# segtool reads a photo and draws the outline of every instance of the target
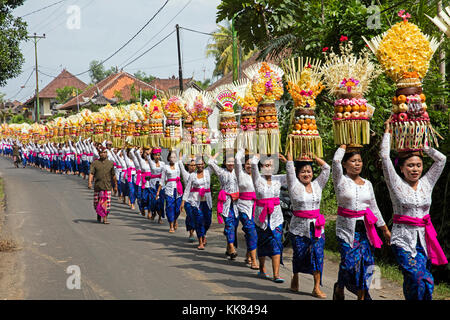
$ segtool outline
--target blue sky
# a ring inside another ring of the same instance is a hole
[[[87,70],[92,60],[103,60],[118,49],[136,33],[153,16],[166,0],[67,0],[46,9],[23,18],[28,24],[28,33],[46,34],[46,38],[38,41],[38,60],[39,70],[46,74],[56,76],[65,67],[69,72],[76,74]],[[138,36],[117,54],[104,64],[107,69],[112,66],[121,67],[154,45],[175,29],[176,25],[204,32],[213,32],[216,27],[216,11],[220,0],[169,0],[168,4]],[[182,49],[183,77],[193,77],[198,80],[211,77],[214,67],[214,58],[206,58],[206,45],[212,40],[209,36],[181,30],[180,34]],[[178,76],[178,65],[176,35],[175,32],[166,40],[138,60],[123,69],[132,74],[138,70],[162,78]],[[19,92],[34,68],[34,44],[30,41],[20,45],[25,58],[21,75],[14,79],[10,79],[5,87],[0,87],[0,92],[5,93],[7,99],[16,99],[22,102],[34,95],[35,77],[34,72],[23,89]],[[57,2],[57,0],[28,0],[12,13],[16,16],[21,16]],[[80,12],[79,27],[71,28],[66,23],[76,23],[75,11],[67,12],[72,5]],[[39,88],[41,89],[54,78],[39,73]],[[78,76],[82,81],[89,83],[91,78],[88,73]],[[172,22],[168,22],[186,5],[187,5]]]

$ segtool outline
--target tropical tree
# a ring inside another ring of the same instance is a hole
[[[217,25],[217,30],[212,34],[213,42],[207,45],[206,56],[215,58],[216,66],[213,72],[213,76],[223,76],[227,74],[233,70],[233,45],[232,30],[231,25],[229,21],[225,21],[225,26],[221,25]],[[239,39],[237,39],[237,50],[242,52],[241,62],[246,60],[253,55],[254,51],[251,49],[244,49],[240,47]]]
[[[76,94],[78,93],[79,94],[83,92],[84,91],[73,86],[66,86],[62,88],[57,88],[56,91],[57,95],[56,99],[58,103],[62,104],[66,102]]]
[[[116,73],[118,70],[114,67],[109,67],[111,68],[107,70],[106,71],[104,66],[99,62],[101,61],[94,60],[90,62],[89,67],[89,73],[91,80],[93,83],[97,83],[104,79],[112,74]]]
[[[21,41],[25,41],[27,38],[27,32],[26,28],[27,24],[21,18],[12,16],[12,10],[22,5],[25,0],[4,0],[0,2],[0,63],[0,86],[4,86],[7,80],[18,76],[21,72],[21,68],[24,62],[24,58],[19,47]]]

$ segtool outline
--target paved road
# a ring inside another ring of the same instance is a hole
[[[271,281],[258,279],[255,271],[246,267],[243,261],[245,246],[242,232],[239,227],[239,257],[233,262],[225,258],[225,238],[222,233],[223,225],[214,225],[208,233],[208,245],[206,251],[198,251],[195,244],[188,242],[183,219],[179,222],[180,227],[175,234],[169,234],[167,221],[160,225],[141,216],[113,198],[110,226],[97,223],[92,205],[92,191],[87,189],[87,182],[78,177],[57,175],[31,168],[15,169],[9,159],[0,158],[0,173],[4,179],[6,198],[6,225],[21,248],[17,253],[17,262],[14,273],[18,280],[14,285],[23,299],[228,299],[315,299],[310,294],[312,287],[312,276],[300,275],[300,293],[293,294],[288,289],[292,268],[289,249],[284,256],[285,267],[281,266],[281,274],[287,281],[283,284],[276,284]],[[326,260],[323,278],[323,290],[331,300],[331,288],[337,277],[337,265]],[[66,283],[69,276],[65,270],[72,265],[79,266],[81,274],[81,289],[68,290]],[[373,299],[396,299],[401,298],[386,290],[372,290]],[[348,299],[354,299],[354,295],[348,294]],[[267,270],[272,270],[269,262]]]

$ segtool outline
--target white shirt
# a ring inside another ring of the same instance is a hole
[[[238,183],[239,191],[240,193],[247,192],[255,192],[255,190],[251,176],[243,169],[242,164],[243,166],[242,158],[246,158],[245,157],[241,149],[236,153],[235,160],[235,168],[236,176]],[[246,214],[249,219],[253,220],[253,214],[254,200],[246,200],[238,199],[237,203],[238,211]]]
[[[206,201],[209,208],[212,209],[212,199],[211,192],[206,192],[204,198],[201,198],[199,192],[189,192],[193,188],[199,188],[210,189],[210,172],[211,170],[208,166],[203,172],[203,178],[199,179],[196,172],[191,173],[188,180],[183,196],[183,201],[188,201],[193,207],[200,208],[200,201]]]
[[[397,174],[389,156],[391,137],[390,133],[385,133],[382,141],[380,154],[382,161],[383,172],[388,188],[393,206],[394,214],[407,216],[415,218],[422,218],[429,213],[432,197],[433,188],[440,176],[445,166],[446,160],[446,156],[431,147],[423,150],[435,161],[426,174],[421,177],[418,182],[416,191],[403,179]],[[419,238],[422,246],[427,255],[428,255],[425,239],[425,228],[400,224],[393,224],[391,235],[391,243],[400,247],[406,251],[410,252],[412,257],[416,257],[416,250],[417,238]]]
[[[252,173],[252,178],[256,194],[256,199],[275,198],[279,198],[281,186],[286,184],[286,175],[273,175],[271,178],[271,184],[268,184],[266,178],[260,175],[258,165],[259,159],[255,156],[251,159]],[[269,215],[267,215],[263,223],[260,222],[259,217],[262,211],[263,207],[256,206],[254,220],[255,224],[259,227],[264,230],[267,228],[269,221],[271,230],[273,230],[277,227],[282,224],[284,220],[282,212],[280,205],[275,205],[273,213],[270,216],[270,221],[268,219]]]
[[[165,164],[163,161],[159,161],[159,166],[157,166],[155,162],[152,160],[150,154],[148,157],[148,162],[150,165],[150,170],[152,174],[153,175],[157,175],[162,174],[162,172],[165,166]],[[154,178],[150,179],[150,187],[156,189],[157,184],[158,182],[161,183],[161,178]]]
[[[315,210],[320,209],[320,205],[322,192],[329,178],[331,169],[328,164],[324,164],[321,168],[322,170],[319,176],[311,182],[312,193],[308,193],[304,184],[299,181],[296,175],[294,163],[293,161],[288,161],[286,165],[287,175],[287,184],[292,205],[293,211],[304,210]],[[311,222],[315,224],[316,219],[301,218],[293,215],[291,219],[289,228],[291,233],[298,236],[304,236],[310,238],[310,224]],[[322,233],[324,233],[324,228],[322,228]]]
[[[218,177],[221,185],[221,189],[230,194],[239,192],[239,189],[236,175],[234,170],[231,172],[218,166],[216,160],[212,159],[209,163],[209,165]],[[223,205],[223,209],[222,216],[227,218],[232,205],[234,210],[235,218],[239,216],[237,205],[237,201],[232,201],[231,197],[227,196],[225,201]]]
[[[376,226],[380,227],[386,224],[385,223],[376,202],[371,182],[365,179],[361,178],[364,182],[364,185],[359,185],[346,175],[343,174],[343,169],[341,162],[345,154],[345,150],[341,148],[338,148],[333,159],[332,168],[334,189],[336,194],[338,205],[340,207],[356,211],[362,211],[369,207],[377,219]],[[364,221],[364,216],[356,218],[351,218],[343,217],[338,215],[336,222],[336,236],[340,238],[350,245],[353,248],[354,237],[356,221],[360,220]]]
[[[181,174],[180,169],[177,163],[174,164],[174,169],[171,168],[170,164],[164,166],[162,173],[161,182],[162,188],[166,189],[165,190],[165,194],[168,196],[173,197],[175,190],[175,197],[178,198],[182,196],[184,194],[179,194],[176,187],[178,182],[174,181],[166,181],[170,179],[175,179],[179,176],[181,180]]]
[[[135,150],[134,153],[134,154],[138,161],[140,165],[140,169],[142,173],[144,173],[151,172],[150,168],[150,164],[145,160],[142,158],[139,150]],[[144,179],[145,183],[144,188],[150,188],[150,184],[149,180]],[[141,182],[139,180],[139,186],[142,186]]]

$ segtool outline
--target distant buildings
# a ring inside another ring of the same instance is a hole
[[[87,86],[84,82],[79,79],[66,70],[65,69],[46,86],[41,90],[39,92],[39,107],[40,119],[44,120],[45,119],[51,116],[55,113],[57,113],[56,107],[58,103],[56,99],[57,95],[56,89],[63,88],[67,86],[75,87],[80,90],[84,90]],[[30,114],[32,120],[35,121],[37,116],[36,94],[24,103],[24,107],[31,111]]]

